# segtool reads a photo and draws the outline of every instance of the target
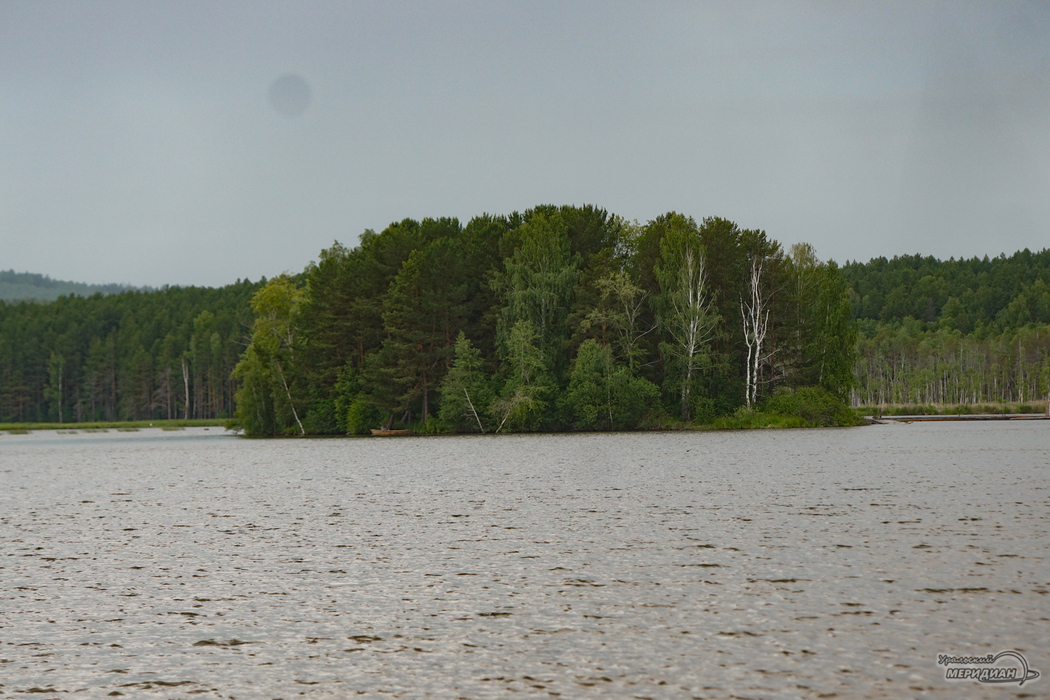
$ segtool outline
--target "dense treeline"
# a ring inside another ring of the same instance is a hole
[[[1046,400],[1050,391],[1050,325],[1033,323],[1014,329],[992,330],[964,335],[959,330],[946,328],[928,328],[926,324],[909,318],[865,327],[858,344],[857,384],[853,391],[853,403],[862,405],[939,403],[952,404],[981,404],[991,402],[1014,402],[1023,403]]]
[[[275,278],[255,295],[252,341],[233,374],[242,382],[237,399],[237,418],[249,434],[316,433],[361,433],[377,427],[481,432],[576,429],[631,429],[647,424],[703,420],[756,406],[777,390],[811,386],[844,397],[852,384],[856,335],[847,287],[834,263],[821,263],[808,245],[796,245],[788,253],[762,231],[743,230],[725,219],[709,218],[700,222],[673,212],[640,226],[596,208],[544,206],[507,216],[480,216],[463,225],[456,219],[403,220],[378,233],[366,232],[355,249],[334,244],[296,280]]]
[[[1014,330],[1030,323],[1050,324],[1050,248],[1033,254],[1028,249],[1006,256],[940,261],[933,257],[909,256],[873,259],[867,263],[852,262],[843,266],[842,273],[850,287],[854,316],[860,320],[890,322],[909,318],[968,334]]]
[[[301,275],[256,284],[241,282],[221,289],[177,288],[92,297],[65,296],[49,304],[0,302],[0,422],[228,417],[235,413],[251,434],[360,432],[382,426],[469,431],[627,428],[710,419],[764,403],[779,388],[820,387],[860,404],[1028,402],[1044,400],[1050,392],[1050,251],[947,262],[915,255],[837,266],[819,262],[806,244],[785,251],[761,231],[747,231],[716,217],[699,222],[673,212],[639,226],[595,207],[542,207],[508,216],[481,216],[464,225],[453,219],[396,222],[381,233],[366,232],[354,250],[335,244]]]
[[[230,417],[233,413],[236,382],[231,373],[243,350],[252,317],[249,301],[262,284],[244,281],[222,288],[169,288],[148,292],[126,292],[109,296],[64,296],[49,304],[0,302],[0,422],[126,420]]]
[[[1050,249],[1035,253],[1025,250],[1008,257],[939,261],[932,257],[908,256],[845,265],[842,271],[851,288],[851,301],[860,331],[854,402],[869,405],[888,403],[950,403],[969,404],[1002,401],[1022,403],[1046,399],[1050,391]]]

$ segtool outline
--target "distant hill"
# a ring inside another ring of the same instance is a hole
[[[151,291],[148,287],[141,288],[117,284],[96,285],[52,279],[48,276],[34,273],[18,273],[13,270],[0,271],[0,301],[18,301],[29,300],[45,302],[52,301],[61,296],[73,294],[86,297],[98,293],[105,295],[116,294],[127,291]]]

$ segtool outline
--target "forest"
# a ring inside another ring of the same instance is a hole
[[[0,301],[0,422],[72,422],[186,418],[219,418],[233,416],[237,383],[231,374],[242,353],[252,317],[249,301],[262,284],[244,281],[218,289],[189,287],[82,297],[69,294],[47,304],[26,301],[10,303]]]
[[[640,226],[595,207],[543,206],[507,216],[477,216],[464,226],[456,219],[403,220],[378,233],[367,231],[353,250],[335,243],[298,278],[280,277],[269,281],[252,300],[255,317],[250,344],[233,374],[240,380],[236,418],[249,434],[367,433],[371,429],[411,428],[416,431],[485,432],[577,430],[620,430],[705,422],[741,409],[753,410],[776,392],[816,387],[829,401],[846,399],[852,383],[856,342],[848,289],[835,264],[818,261],[811,247],[800,243],[787,252],[761,230],[744,230],[722,218],[695,219],[671,212]]]
[[[1050,396],[1050,249],[1034,253],[1024,249],[1008,257],[939,261],[932,257],[906,256],[844,265],[841,272],[849,285],[854,319],[858,319],[859,333],[856,381],[851,393],[854,405],[909,404],[978,404],[1000,402],[1026,403],[1044,401]]]
[[[785,249],[763,231],[741,229],[731,221],[669,213],[640,225],[597,208],[547,205],[504,216],[481,215],[464,224],[453,218],[396,221],[379,233],[367,230],[353,249],[334,243],[302,272],[214,289],[190,287],[62,297],[49,303],[0,301],[0,423],[224,417],[251,435],[363,434],[377,428],[435,432],[485,432],[636,429],[705,424],[758,411],[799,413],[807,405],[807,424],[839,423],[841,401],[857,405],[1041,401],[1050,393],[1050,251],[965,260],[907,256],[835,265],[803,243]]]

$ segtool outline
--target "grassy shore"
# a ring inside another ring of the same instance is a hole
[[[680,423],[653,425],[649,429],[734,429],[811,427],[833,425],[859,425],[861,415],[945,415],[1046,413],[1047,402],[975,404],[889,404],[878,406],[861,406],[848,411],[834,405],[814,406],[810,400],[799,405],[771,405],[767,411],[741,409],[733,415],[715,419],[709,424],[686,424]],[[229,419],[178,419],[174,420],[106,421],[75,423],[0,423],[0,432],[20,434],[41,430],[82,431],[99,431],[104,430],[133,431],[144,428],[178,429],[188,427],[227,427]],[[420,426],[419,434],[429,432]]]
[[[869,406],[860,406],[855,409],[860,415],[887,416],[914,415],[967,415],[990,414],[1024,414],[1047,413],[1047,400],[1022,403],[943,404],[888,404]]]
[[[172,420],[108,421],[73,423],[0,423],[0,431],[13,432],[19,433],[38,430],[67,430],[78,431],[115,429],[120,430],[134,430],[148,427],[167,429],[190,427],[225,427],[227,419],[176,419]]]

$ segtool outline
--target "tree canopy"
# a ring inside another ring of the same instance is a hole
[[[851,387],[855,348],[849,295],[836,266],[808,255],[801,293],[794,264],[763,231],[742,230],[725,219],[695,220],[673,212],[640,226],[596,208],[546,205],[504,216],[482,215],[463,225],[455,219],[402,220],[377,233],[368,230],[353,250],[336,243],[301,275],[302,298],[293,312],[296,333],[281,357],[286,386],[265,377],[281,374],[262,359],[274,355],[255,334],[237,375],[246,385],[238,395],[238,417],[252,434],[366,432],[371,428],[411,427],[417,430],[492,432],[577,429],[616,430],[709,418],[767,398],[777,389],[816,385],[845,397]],[[760,319],[761,338],[748,331],[745,319]]]
[[[0,422],[25,422],[158,419],[163,418],[227,418],[233,415],[237,380],[231,374],[244,348],[246,330],[253,316],[248,303],[260,284],[244,281],[218,289],[173,287],[149,292],[128,291],[114,295],[63,296],[48,304],[0,302]]]
[[[367,433],[370,428],[411,427],[418,431],[496,432],[543,430],[616,430],[703,422],[778,398],[812,388],[856,404],[940,402],[1038,401],[1050,394],[1050,250],[965,260],[910,256],[835,265],[801,242],[786,250],[763,231],[742,229],[730,220],[669,212],[645,223],[629,222],[598,207],[545,205],[512,214],[396,221],[380,232],[365,231],[352,249],[336,242],[299,274],[211,289],[177,287],[91,296],[65,295],[50,303],[0,302],[0,422],[232,417],[252,435]]]
[[[842,267],[842,278],[849,289],[851,307],[858,322],[858,360],[852,371],[855,378],[853,402],[863,404],[909,404],[932,403],[964,404],[1045,401],[1050,393],[1050,248],[1034,253],[1026,249],[1009,256],[942,260],[916,255],[874,259],[865,264],[850,262]]]

